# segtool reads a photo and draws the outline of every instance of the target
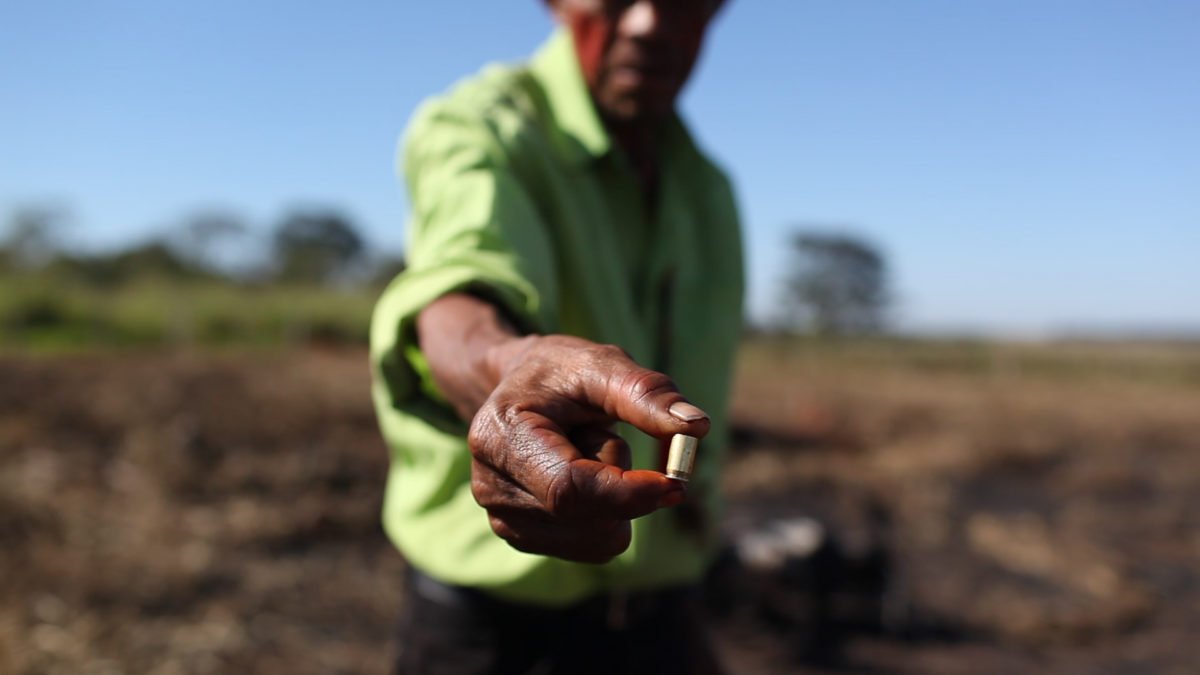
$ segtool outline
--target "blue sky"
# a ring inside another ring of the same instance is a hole
[[[786,259],[786,235],[799,224],[848,227],[879,242],[892,262],[899,325],[914,329],[975,329],[1031,335],[1073,326],[1121,328],[1200,326],[1200,3],[1191,0],[954,0],[874,1],[733,0],[713,30],[703,62],[681,104],[699,139],[736,179],[746,227],[752,314],[769,316]],[[293,205],[333,205],[352,215],[378,249],[401,247],[406,204],[391,167],[396,139],[417,102],[492,60],[520,60],[544,39],[552,25],[537,0],[274,2],[113,0],[108,3],[46,0],[0,6],[0,219],[20,205],[57,202],[70,212],[69,239],[81,246],[114,246],[159,232],[200,209],[226,208],[265,228]]]

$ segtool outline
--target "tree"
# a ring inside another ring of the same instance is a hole
[[[297,211],[286,216],[275,230],[273,245],[278,279],[289,281],[326,282],[345,276],[351,265],[363,255],[364,242],[351,223],[338,213],[323,211]]]
[[[377,258],[372,262],[368,283],[369,287],[382,289],[392,282],[394,278],[406,269],[406,260],[402,255],[393,253],[384,255]]]
[[[81,255],[61,254],[50,261],[45,269],[54,276],[64,279],[75,279],[96,287],[114,287],[138,279],[194,280],[210,277],[210,272],[193,264],[162,240],[148,240],[112,252]]]
[[[215,272],[228,271],[229,256],[221,253],[229,253],[232,245],[247,234],[249,229],[241,219],[229,212],[217,210],[206,210],[194,214],[184,220],[174,237],[176,246],[184,258],[188,260],[193,266]]]
[[[792,237],[794,263],[785,281],[785,319],[791,326],[805,326],[817,334],[835,336],[876,333],[884,328],[890,298],[886,260],[880,251],[870,242],[852,235],[834,232],[799,232]]]
[[[0,248],[0,258],[6,267],[30,269],[39,267],[47,262],[58,249],[59,234],[66,217],[65,210],[52,206],[34,206],[17,209],[11,216],[4,241]]]

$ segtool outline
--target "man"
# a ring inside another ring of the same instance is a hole
[[[384,527],[412,566],[400,639],[400,673],[460,672],[714,672],[716,665],[696,624],[694,591],[713,552],[718,462],[726,436],[725,412],[733,352],[740,329],[742,282],[741,244],[733,199],[727,179],[697,150],[674,108],[720,0],[546,0],[561,28],[526,67],[492,67],[418,110],[406,134],[402,157],[412,209],[407,270],[384,292],[371,327],[374,392],[380,423],[393,454],[384,507]],[[665,441],[680,433],[704,438],[695,474],[687,487],[662,475]]]

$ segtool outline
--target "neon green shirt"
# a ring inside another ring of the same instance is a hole
[[[415,341],[414,318],[427,303],[451,291],[470,290],[501,304],[527,331],[571,334],[623,347],[639,364],[671,374],[685,395],[712,415],[712,433],[702,442],[689,491],[702,496],[709,514],[716,514],[718,466],[727,437],[726,408],[735,345],[740,332],[743,277],[740,235],[731,187],[722,173],[697,150],[681,121],[675,120],[662,135],[660,187],[655,212],[648,212],[635,175],[622,153],[613,146],[591,102],[568,34],[560,32],[524,67],[492,67],[420,107],[406,132],[401,155],[412,210],[407,243],[408,267],[385,291],[374,312],[371,340],[375,408],[392,457],[383,513],[384,529],[413,566],[444,582],[480,588],[500,597],[544,605],[563,605],[606,590],[644,588],[696,581],[705,568],[715,538],[681,527],[671,508],[634,521],[632,543],[626,552],[606,565],[587,565],[518,552],[492,533],[484,510],[474,502],[469,485],[470,456],[465,440],[467,428],[436,390]],[[624,426],[635,468],[661,469],[658,441]]]

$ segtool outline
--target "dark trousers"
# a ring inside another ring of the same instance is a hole
[[[568,607],[551,609],[502,601],[472,589],[449,586],[414,571],[409,576],[399,629],[395,674],[399,675],[622,674],[717,674],[721,672],[704,629],[699,611],[698,590],[693,587],[599,596]]]

